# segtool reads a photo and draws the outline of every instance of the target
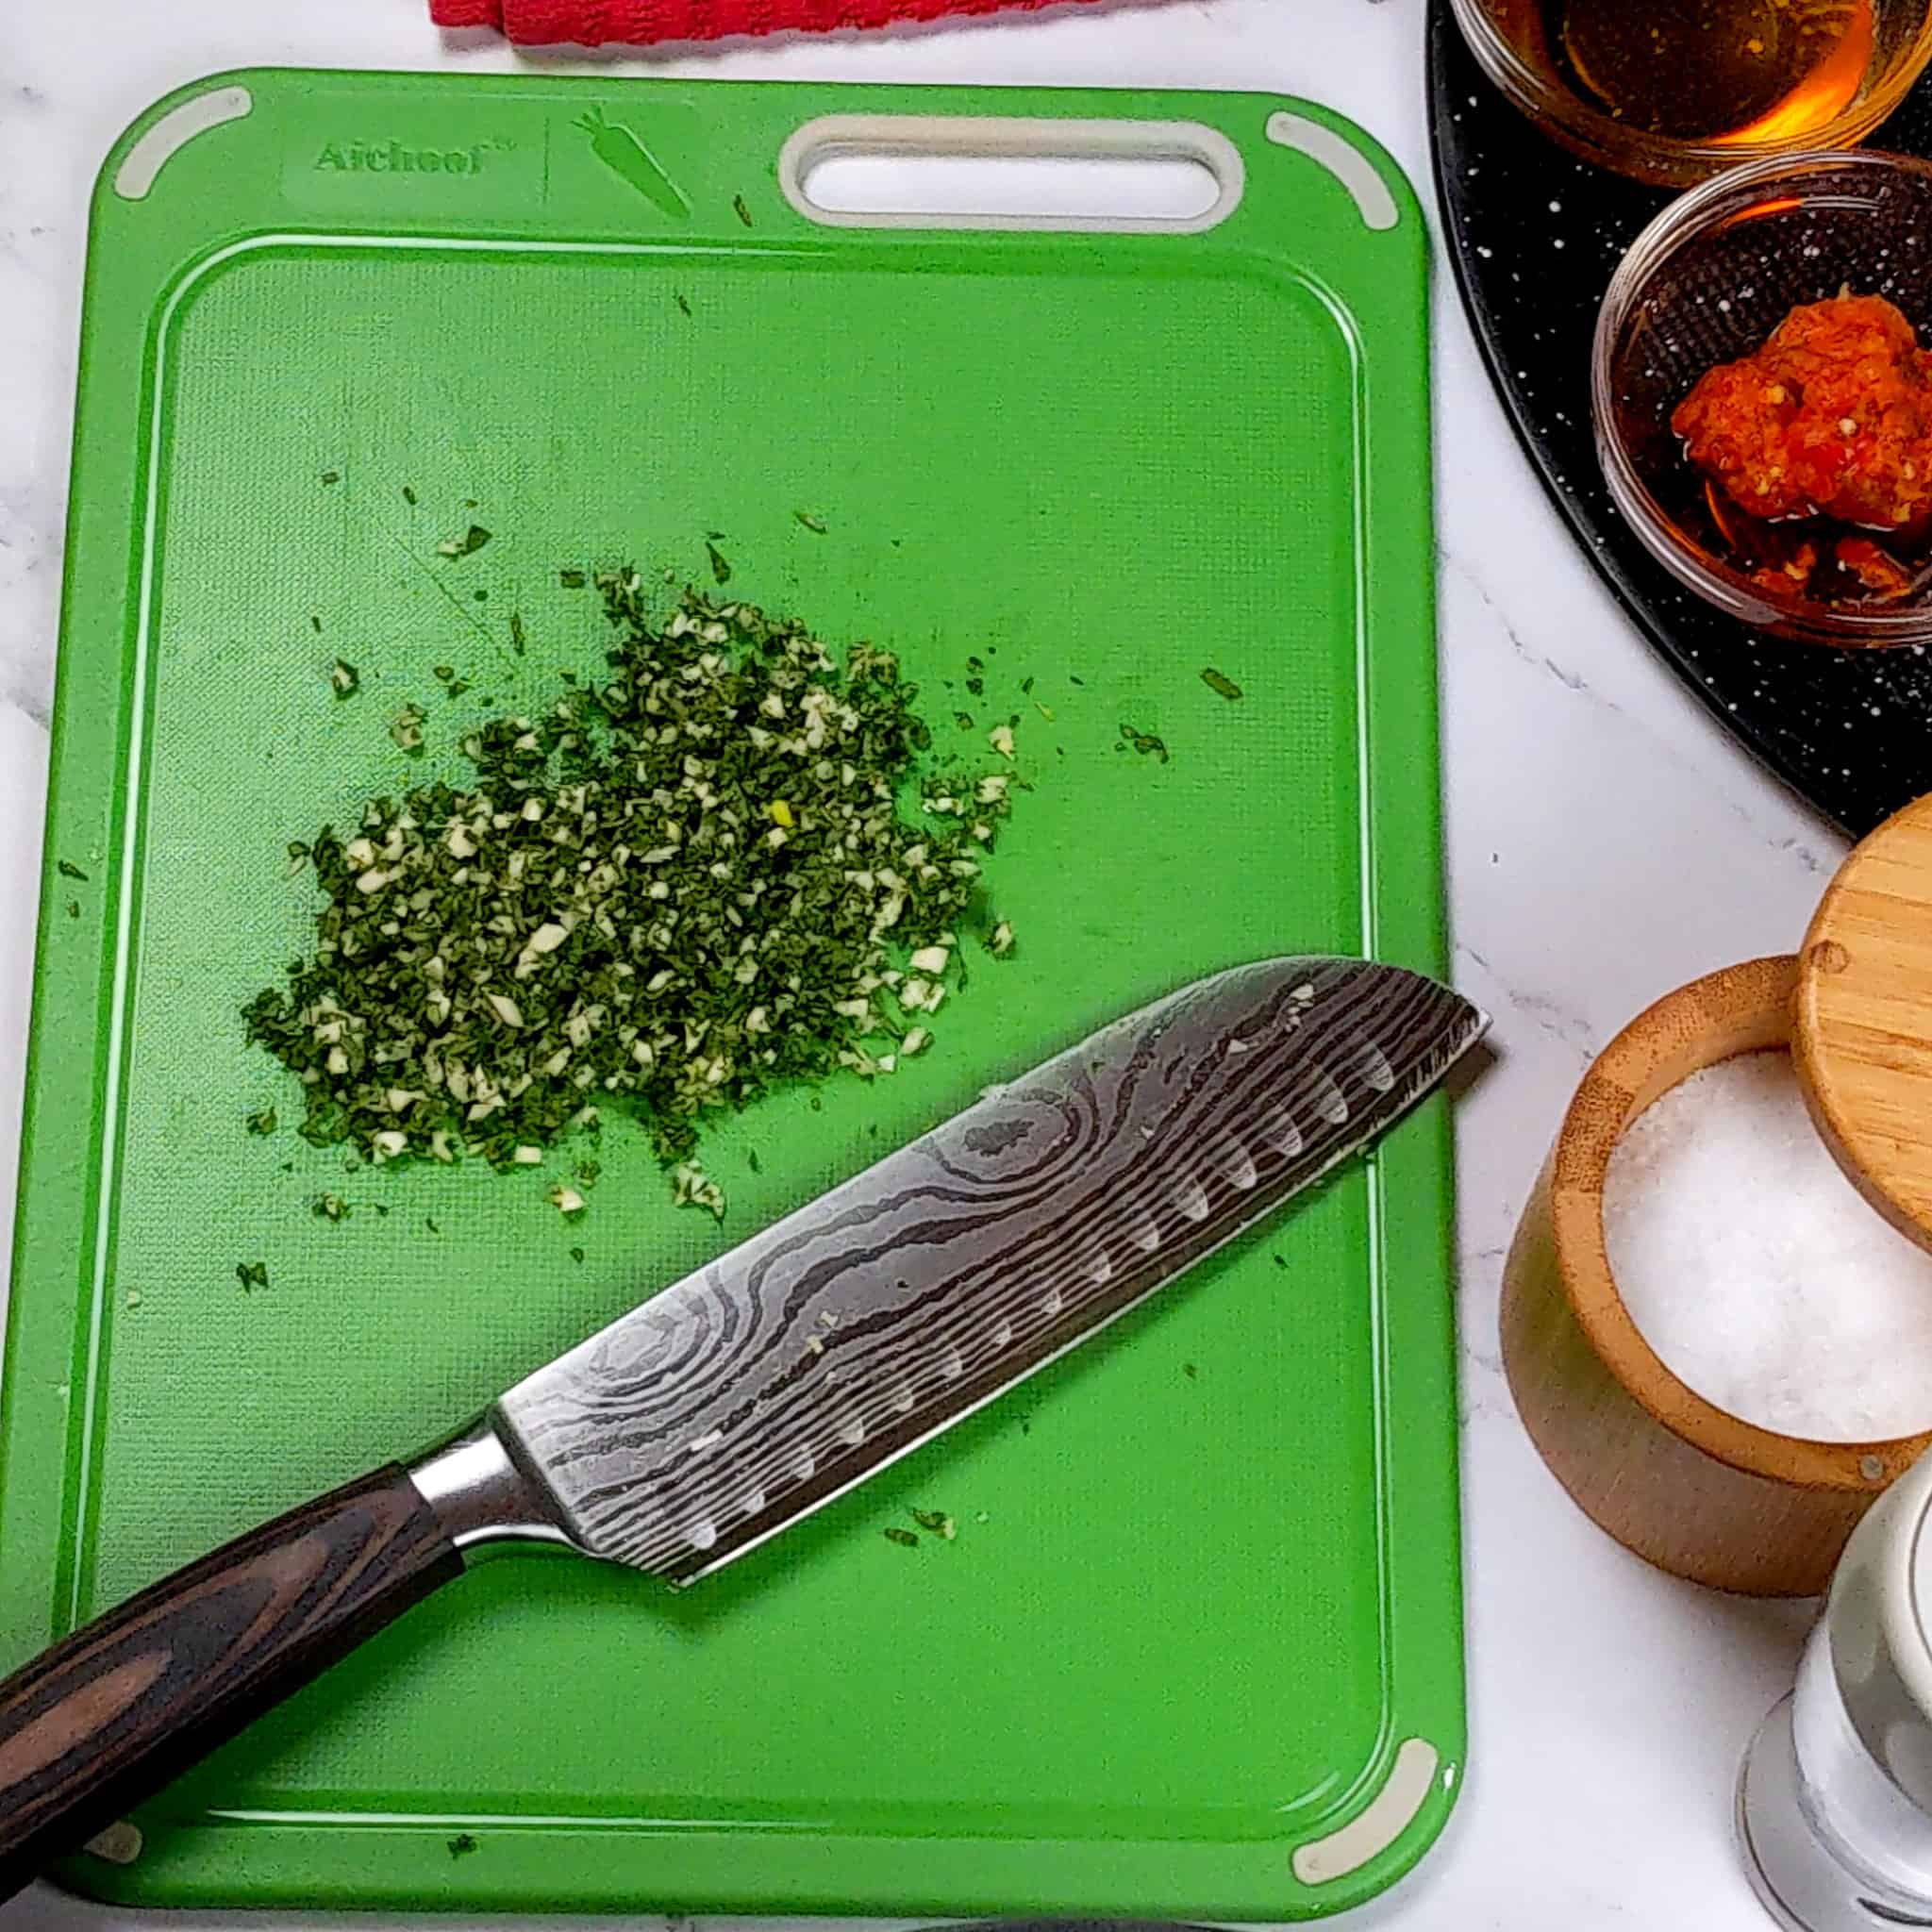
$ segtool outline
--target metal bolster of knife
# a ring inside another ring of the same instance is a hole
[[[568,1531],[546,1488],[518,1463],[495,1424],[493,1410],[416,1457],[408,1466],[408,1477],[467,1564],[532,1541],[580,1549],[581,1545]]]

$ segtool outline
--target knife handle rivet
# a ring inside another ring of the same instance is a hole
[[[700,1519],[688,1530],[688,1541],[694,1549],[701,1551],[708,1550],[716,1544],[719,1533],[716,1524],[708,1519]]]
[[[940,1359],[941,1374],[948,1380],[959,1378],[964,1373],[964,1363],[958,1347],[948,1344]]]

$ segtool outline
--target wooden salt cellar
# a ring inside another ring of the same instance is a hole
[[[1923,1027],[1908,1053],[1888,1024],[1898,1017],[1881,935],[1898,919],[1896,874],[1883,847],[1897,820],[1858,848],[1824,902],[1803,955],[1734,965],[1671,994],[1633,1021],[1601,1056],[1575,1094],[1523,1217],[1506,1266],[1502,1303],[1503,1355],[1517,1407],[1543,1459],[1586,1514],[1633,1551],[1670,1573],[1728,1591],[1773,1597],[1822,1592],[1850,1533],[1875,1497],[1932,1442],[1932,1433],[1860,1445],[1811,1441],[1759,1427],[1718,1408],[1683,1384],[1645,1343],[1611,1279],[1601,1203],[1610,1155],[1624,1130],[1647,1106],[1693,1073],[1741,1053],[1790,1047],[1829,1141],[1865,1192],[1926,1246],[1932,1241],[1932,800],[1906,813],[1923,871],[1910,958]],[[1888,1134],[1916,1080],[1925,1081],[1919,1163]],[[1880,1158],[1868,1175],[1856,1169],[1874,1149]]]

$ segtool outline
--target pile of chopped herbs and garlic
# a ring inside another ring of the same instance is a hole
[[[499,1166],[541,1164],[545,1147],[615,1106],[641,1121],[681,1199],[722,1211],[722,1197],[692,1158],[707,1110],[740,1108],[780,1082],[888,1074],[929,1043],[928,1023],[964,975],[959,952],[979,894],[982,862],[1010,808],[1012,733],[996,729],[991,770],[920,771],[931,740],[891,656],[860,643],[842,667],[803,625],[690,591],[659,628],[637,573],[596,578],[617,641],[607,683],[566,686],[544,718],[494,718],[461,741],[475,779],[373,800],[350,837],[328,828],[290,849],[324,891],[314,954],[245,1007],[246,1032],[304,1082],[310,1141],[353,1144],[374,1162],[475,1153]],[[983,941],[997,955],[1012,945],[1003,921]]]

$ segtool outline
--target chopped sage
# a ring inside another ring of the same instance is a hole
[[[714,542],[708,541],[706,546],[711,573],[716,582],[722,587],[729,582],[733,574],[731,566],[719,550]]]
[[[407,504],[414,508],[418,501],[416,492],[412,487],[407,484],[401,487],[401,492]]]
[[[1163,764],[1170,761],[1169,750],[1162,739],[1156,735],[1140,731],[1123,722],[1120,726],[1120,748],[1130,747],[1141,755],[1154,757]]]
[[[335,1223],[339,1223],[347,1217],[352,1210],[349,1203],[340,1196],[332,1192],[325,1192],[314,1198],[311,1204],[311,1210],[316,1217]]]
[[[277,1110],[273,1105],[252,1112],[246,1117],[245,1125],[251,1135],[261,1137],[271,1136],[275,1132],[278,1123]]]
[[[453,1860],[475,1854],[479,1848],[478,1842],[475,1836],[467,1832],[463,1832],[450,1838],[447,1841],[447,1850]]]
[[[580,589],[585,587],[588,581],[586,573],[578,569],[563,569],[558,572],[559,581],[562,588],[571,589]]]
[[[256,1288],[266,1289],[269,1285],[269,1278],[265,1261],[258,1260],[238,1264],[236,1274],[244,1292],[252,1292]]]
[[[921,1528],[949,1541],[956,1539],[958,1528],[954,1518],[942,1511],[913,1508],[909,1512],[912,1519]]]
[[[828,526],[824,519],[807,511],[795,509],[792,514],[796,522],[808,531],[820,535],[826,535]]]
[[[83,870],[63,857],[57,861],[57,870],[62,876],[81,882],[88,882],[90,875]]]
[[[917,1548],[919,1541],[918,1536],[912,1532],[898,1526],[885,1528],[883,1535],[890,1541],[906,1548]]]
[[[338,700],[346,699],[356,694],[359,688],[359,675],[357,667],[338,658],[334,663],[330,675],[332,688]]]
[[[1220,696],[1230,701],[1241,700],[1245,694],[1240,685],[1221,672],[1211,667],[1203,669],[1200,675],[1203,682]]]
[[[446,558],[455,558],[469,556],[483,547],[491,541],[492,532],[473,523],[461,538],[445,540],[437,545],[439,554]]]
[[[244,1008],[247,1036],[304,1081],[304,1136],[322,1145],[349,1142],[373,1162],[477,1154],[498,1166],[519,1165],[614,1105],[640,1117],[681,1202],[722,1216],[724,1193],[694,1158],[703,1121],[791,1081],[887,1076],[927,1043],[932,1016],[960,983],[959,947],[996,825],[1008,815],[1008,774],[964,768],[931,776],[919,769],[932,739],[891,655],[860,643],[841,664],[804,625],[691,590],[660,623],[639,573],[620,570],[597,578],[615,642],[605,677],[568,684],[539,717],[491,717],[461,740],[472,775],[369,801],[349,831],[325,827],[307,843],[322,904],[313,952]],[[596,1169],[588,1161],[549,1195],[566,1217],[581,1213]],[[424,713],[412,705],[391,730],[404,749],[419,749]]]
[[[743,193],[734,196],[733,205],[734,210],[741,224],[747,228],[753,227],[753,217]]]
[[[333,485],[341,480],[340,471],[330,470],[321,474],[321,481],[325,486]]]

